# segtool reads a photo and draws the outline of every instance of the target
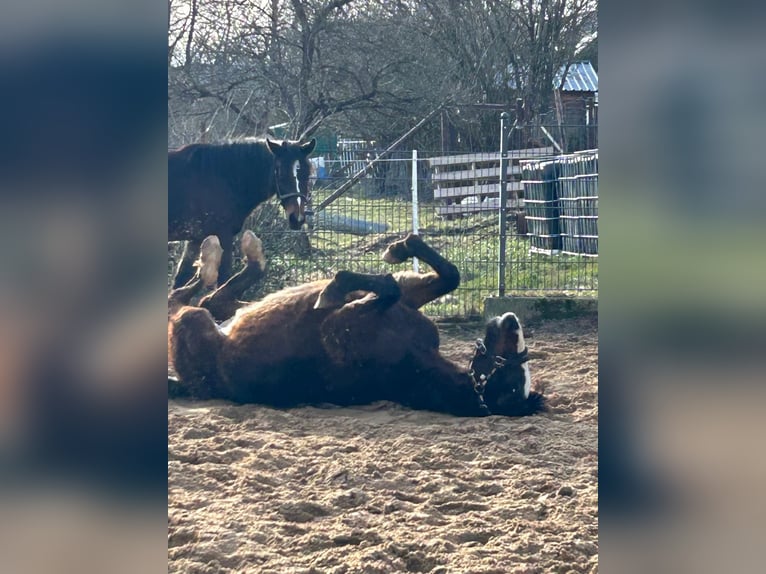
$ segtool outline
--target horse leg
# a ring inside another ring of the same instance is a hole
[[[230,277],[232,272],[233,252],[234,235],[227,231],[218,233],[221,243],[224,248],[224,250],[219,269],[219,281],[223,283],[227,281]]]
[[[410,271],[398,272],[394,276],[402,291],[401,301],[406,305],[416,309],[456,289],[460,282],[460,275],[456,266],[447,260],[425,243],[420,236],[411,233],[406,238],[390,244],[382,256],[387,263],[401,263],[410,258],[416,257],[431,266],[434,271],[426,274],[421,274]]]
[[[246,304],[239,300],[246,290],[259,281],[265,274],[266,261],[261,241],[251,230],[246,230],[242,235],[241,245],[245,261],[245,267],[237,273],[232,276],[222,285],[212,293],[204,297],[200,302],[199,306],[208,310],[217,321],[223,321],[233,316],[238,308]]]
[[[314,306],[315,309],[321,309],[341,307],[346,303],[346,295],[356,291],[365,291],[377,294],[376,303],[381,309],[390,306],[400,299],[401,293],[399,286],[391,274],[366,274],[347,271],[339,271],[328,285],[320,293]]]
[[[195,275],[185,286],[171,290],[168,299],[168,308],[169,316],[173,315],[182,307],[190,304],[193,297],[204,288],[210,288],[216,285],[218,274],[218,268],[220,264],[222,249],[216,236],[208,236],[201,242],[199,259],[192,264],[198,269]]]
[[[185,244],[181,261],[177,269],[173,284],[173,289],[177,289],[185,285],[191,281],[195,274],[195,268],[194,264],[201,247],[201,242],[198,240],[188,240]]]

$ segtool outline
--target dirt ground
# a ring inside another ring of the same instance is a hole
[[[415,412],[386,402],[358,408],[303,408],[287,410],[213,402],[169,402],[168,411],[168,572],[187,573],[247,572],[270,573],[541,573],[598,572],[597,444],[597,321],[581,319],[542,323],[528,336],[533,384],[544,386],[551,411],[534,417],[466,419],[426,412]],[[443,353],[460,364],[467,364],[473,350],[472,341],[483,334],[481,324],[441,326]]]

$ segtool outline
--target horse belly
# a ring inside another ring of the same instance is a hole
[[[180,176],[174,179],[169,176],[168,185],[168,241],[200,240],[208,235],[217,235],[231,232],[232,228],[240,226],[234,233],[240,229],[244,219],[236,208],[236,204],[230,196],[230,192],[225,182],[217,179],[197,179]]]
[[[229,397],[236,402],[265,404],[280,407],[285,407],[311,403],[321,402],[322,381],[318,377],[318,363],[313,358],[273,361],[253,359],[249,360],[239,357],[221,365]]]
[[[310,320],[295,321],[295,316],[303,316],[302,306],[293,301],[278,312],[249,314],[246,308],[223,331],[228,337],[221,359],[221,370],[233,391],[233,399],[242,402],[253,402],[283,406],[317,401],[322,389],[321,375],[322,365],[328,361],[319,343],[318,325]]]

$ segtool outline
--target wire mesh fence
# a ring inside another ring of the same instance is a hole
[[[246,296],[256,299],[280,288],[334,275],[339,269],[382,274],[413,266],[412,261],[395,267],[384,262],[380,257],[387,244],[415,230],[461,270],[461,285],[456,291],[426,306],[423,311],[434,317],[473,317],[481,315],[485,297],[498,295],[500,242],[498,185],[499,153],[473,154],[448,154],[418,151],[414,161],[412,151],[395,152],[376,162],[371,171],[349,190],[309,218],[309,231],[289,231],[277,200],[272,200],[256,209],[243,228],[254,230],[263,240],[269,264],[267,279]],[[598,288],[598,260],[592,248],[580,248],[581,236],[592,236],[597,243],[597,152],[585,152],[571,156],[554,156],[552,147],[510,151],[507,167],[508,205],[504,288],[506,295],[596,295]],[[377,156],[378,152],[355,141],[355,153],[340,153],[335,157],[316,158],[311,205],[319,205],[354,173]],[[569,237],[568,250],[561,242]],[[170,259],[178,258],[177,247]],[[420,272],[428,270],[420,262]]]

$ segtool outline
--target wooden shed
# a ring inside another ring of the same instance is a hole
[[[517,134],[516,143],[521,147],[535,143],[553,139],[559,153],[571,153],[577,151],[597,148],[598,100],[598,76],[590,61],[579,61],[561,67],[555,75],[552,86],[553,96],[553,109],[543,115],[542,121],[536,126],[528,125],[528,118],[523,117],[526,112],[519,112],[520,107],[518,102],[516,117],[522,116],[521,134]],[[515,88],[512,67],[509,66],[509,74],[508,87]]]
[[[563,133],[564,144],[567,152],[597,148],[598,81],[597,73],[589,61],[580,61],[561,68],[554,79],[554,90],[557,119]]]

